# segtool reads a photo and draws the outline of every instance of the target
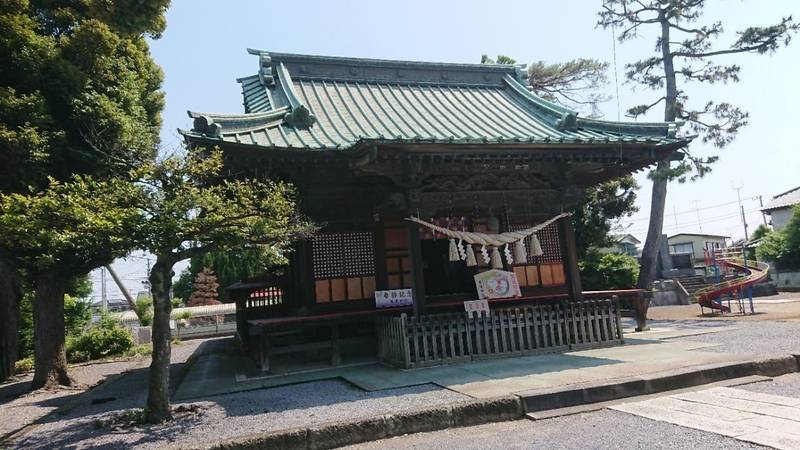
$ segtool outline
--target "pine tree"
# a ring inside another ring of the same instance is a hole
[[[205,268],[198,273],[193,284],[193,291],[187,302],[187,306],[192,306],[213,305],[222,303],[218,299],[218,292],[219,284],[216,276],[210,268]]]

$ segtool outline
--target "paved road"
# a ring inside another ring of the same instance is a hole
[[[460,450],[493,448],[516,449],[703,449],[800,448],[800,374],[790,374],[770,381],[732,388],[713,388],[673,396],[667,395],[639,402],[620,403],[611,409],[538,421],[524,420],[410,435],[349,447],[350,449],[381,450],[404,449],[456,449]]]

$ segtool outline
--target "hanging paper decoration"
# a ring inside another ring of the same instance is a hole
[[[544,254],[543,250],[539,241],[535,233],[531,235],[530,246],[530,254],[533,256],[540,256]]]
[[[473,267],[477,266],[477,263],[472,244],[467,244],[466,249],[466,266],[469,267]]]
[[[506,244],[504,250],[504,254],[506,261],[509,266],[513,264],[514,263],[514,259],[512,256],[511,250],[510,249],[509,244]]]
[[[527,256],[525,247],[524,240],[520,240],[514,243],[514,252],[513,259],[518,263],[523,263],[527,261]]]
[[[503,267],[502,261],[498,247],[493,247],[492,253],[491,256],[491,265],[493,269],[502,269]]]
[[[449,255],[450,261],[466,260],[467,266],[471,267],[477,265],[472,245],[480,245],[483,259],[486,264],[491,263],[493,268],[502,269],[502,259],[498,249],[505,244],[506,261],[511,265],[514,261],[523,262],[527,261],[523,240],[530,236],[530,246],[528,254],[541,257],[544,253],[536,233],[559,219],[570,215],[566,213],[562,213],[540,224],[523,230],[500,233],[486,233],[459,231],[446,228],[427,222],[415,217],[405,219],[424,226],[435,232],[440,233],[450,238]],[[514,243],[514,252],[512,256],[509,245]],[[487,246],[492,247],[492,254],[490,258]],[[461,249],[464,242],[467,246],[466,252]]]
[[[486,245],[482,245],[480,250],[484,261],[487,264],[491,263],[490,262],[490,258],[487,250]]]
[[[459,261],[460,257],[457,246],[456,247],[456,242],[454,238],[450,238],[449,241],[449,261],[452,262]]]

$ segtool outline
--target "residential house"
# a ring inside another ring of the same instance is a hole
[[[788,222],[792,215],[793,208],[800,203],[800,186],[775,196],[772,199],[761,211],[769,215],[771,224],[774,230],[779,230]]]
[[[726,242],[729,236],[695,233],[681,233],[668,237],[669,255],[691,255],[695,270],[704,272],[706,267],[705,260],[706,251],[723,248],[727,247]]]

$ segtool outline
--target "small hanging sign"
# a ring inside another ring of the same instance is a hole
[[[376,308],[387,308],[407,306],[413,305],[413,298],[412,289],[396,289],[392,290],[379,290],[375,291],[375,302]]]
[[[480,316],[481,313],[484,312],[488,315],[490,311],[488,301],[484,299],[482,300],[464,301],[464,306],[465,312],[469,315],[476,314]]]
[[[491,299],[515,297],[521,296],[520,286],[515,273],[511,272],[493,269],[478,274],[474,276],[479,299]]]

